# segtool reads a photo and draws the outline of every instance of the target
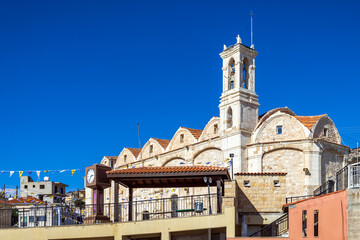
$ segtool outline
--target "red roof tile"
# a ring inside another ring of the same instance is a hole
[[[235,173],[235,175],[285,175],[288,173],[282,172],[243,172],[239,173]]]
[[[13,205],[8,203],[10,202],[6,201],[0,200],[0,204],[7,205]],[[0,205],[0,207],[1,207],[1,206]]]
[[[8,201],[8,203],[16,205],[17,204],[44,204],[44,202],[36,198],[31,196],[26,196],[28,197],[24,197],[16,198],[12,200]]]
[[[125,148],[128,149],[135,157],[136,158],[137,158],[141,151],[141,149],[139,148]]]
[[[326,115],[325,113],[324,115],[310,116],[293,116],[299,121],[306,127],[310,130],[311,130],[313,126],[317,123],[320,118]]]
[[[196,140],[198,140],[200,137],[203,131],[204,130],[194,129],[189,128],[181,127],[188,130],[193,135]]]
[[[156,141],[160,144],[163,149],[166,149],[169,144],[171,140],[162,139],[152,138],[152,139]]]
[[[212,172],[216,172],[227,171],[227,168],[222,167],[204,166],[165,166],[161,167],[142,167],[136,168],[120,169],[106,172],[109,174],[117,173],[124,174],[134,174],[149,173],[153,174],[164,173],[181,173]]]

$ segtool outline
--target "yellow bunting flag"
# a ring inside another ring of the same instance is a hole
[[[19,171],[19,177],[21,177],[23,173],[23,171]]]
[[[72,172],[72,176],[73,176],[76,170],[74,169],[72,169],[71,172]]]
[[[48,170],[44,170],[45,173],[50,172]]]

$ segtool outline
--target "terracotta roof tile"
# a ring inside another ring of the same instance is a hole
[[[282,172],[243,172],[239,173],[235,173],[235,175],[285,175],[288,173]]]
[[[227,168],[222,167],[204,166],[165,166],[161,167],[142,167],[136,168],[120,169],[106,172],[110,174],[116,173],[127,174],[152,173],[150,174],[167,173],[184,173],[205,172],[216,172],[227,171]]]
[[[326,115],[325,113],[324,115],[310,116],[293,116],[299,121],[306,127],[310,130],[311,130],[313,126],[317,123],[320,118]]]
[[[26,196],[28,197],[24,197],[16,198],[7,202],[8,203],[16,205],[17,204],[44,204],[44,202],[36,198],[31,196]]]
[[[198,140],[200,137],[203,131],[204,130],[194,129],[189,128],[181,127],[188,130],[193,135],[196,140]]]
[[[166,149],[169,144],[171,140],[162,139],[152,138],[154,140],[158,142],[163,148],[164,149]]]
[[[135,157],[136,158],[137,158],[141,151],[141,149],[139,148],[125,148],[128,149]]]

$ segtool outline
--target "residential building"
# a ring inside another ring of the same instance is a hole
[[[49,177],[44,177],[44,180],[36,182],[29,176],[22,176],[20,179],[20,197],[32,196],[37,198],[41,201],[57,204],[63,202],[64,202],[66,190],[67,185],[60,182],[56,182],[50,181]]]

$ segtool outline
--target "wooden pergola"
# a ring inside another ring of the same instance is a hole
[[[114,170],[106,172],[108,179],[112,180],[116,183],[114,195],[118,197],[118,190],[117,183],[129,189],[129,206],[132,206],[133,198],[133,188],[169,188],[173,187],[177,188],[186,187],[198,187],[217,186],[217,195],[219,196],[218,203],[218,209],[221,209],[221,197],[223,194],[224,180],[230,179],[230,176],[226,168],[221,167],[203,166],[166,166],[162,167],[144,167],[125,169]],[[132,207],[129,207],[128,211],[129,221],[132,221]],[[203,182],[205,177],[208,179],[207,183]],[[118,204],[118,198],[115,198],[115,204]],[[209,181],[210,177],[213,181]]]

